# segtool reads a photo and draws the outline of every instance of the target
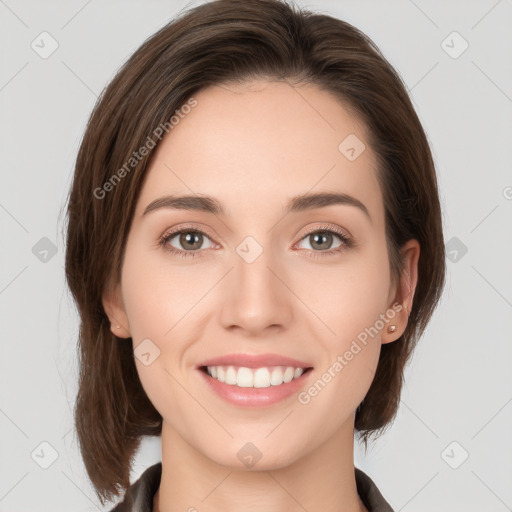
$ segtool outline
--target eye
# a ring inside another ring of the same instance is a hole
[[[213,244],[208,247],[203,247],[204,240],[211,240],[205,232],[196,228],[189,228],[185,227],[178,230],[173,231],[164,235],[160,238],[159,243],[166,250],[180,257],[193,257],[197,256],[201,249],[209,248],[213,247]]]
[[[301,241],[306,241],[310,246],[305,248],[309,250],[308,255],[312,257],[319,257],[328,256],[342,251],[349,248],[353,245],[351,238],[340,230],[328,227],[321,227],[321,228],[311,231],[304,236]],[[333,243],[337,237],[339,243],[333,247]]]
[[[192,227],[184,227],[164,234],[159,240],[159,244],[165,250],[182,258],[202,256],[202,249],[212,248],[214,246],[209,235],[200,229]],[[307,255],[314,258],[328,256],[345,250],[354,246],[354,244],[351,238],[346,234],[340,230],[327,226],[322,226],[302,237],[298,245],[305,240],[309,245],[307,248]],[[203,245],[205,241],[210,241],[210,246],[204,247]],[[333,242],[338,239],[338,245],[333,246]]]

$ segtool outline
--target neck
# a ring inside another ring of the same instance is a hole
[[[232,465],[221,465],[201,453],[188,443],[164,421],[162,432],[162,475],[159,489],[154,498],[153,512],[170,512],[178,510],[209,512],[235,512],[241,509],[248,512],[261,512],[269,510],[277,512],[321,512],[367,512],[357,492],[353,459],[353,424],[348,423],[325,443],[312,448],[307,454],[289,464],[264,462],[264,456],[250,469],[240,469],[240,462],[235,458]]]

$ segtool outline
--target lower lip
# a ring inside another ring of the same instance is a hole
[[[205,371],[198,369],[203,378],[212,390],[225,400],[234,405],[244,407],[263,407],[272,405],[288,398],[301,390],[312,371],[311,369],[302,374],[299,378],[294,378],[290,382],[275,386],[272,385],[266,388],[240,387],[223,383],[212,377]]]

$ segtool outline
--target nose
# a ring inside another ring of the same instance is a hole
[[[278,263],[275,258],[271,258],[270,251],[264,250],[253,262],[235,253],[233,260],[233,268],[224,281],[221,304],[220,320],[224,328],[233,330],[237,329],[249,336],[261,335],[267,330],[274,332],[278,329],[286,329],[292,321],[293,301],[293,294],[287,286],[288,282],[286,271]]]

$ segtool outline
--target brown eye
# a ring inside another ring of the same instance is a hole
[[[186,250],[197,250],[201,248],[203,241],[203,236],[200,232],[190,231],[182,232],[178,235],[179,244]]]
[[[325,252],[331,250],[335,250],[341,246],[349,245],[350,241],[347,237],[339,233],[337,233],[331,230],[317,230],[306,235],[302,240],[309,242],[309,247],[304,248],[315,251]],[[333,246],[337,238],[340,242],[338,244]]]
[[[200,231],[192,230],[183,230],[167,235],[166,239],[167,243],[173,247],[178,250],[187,250],[192,251],[201,249],[204,241],[209,239],[205,234]],[[178,241],[178,248],[170,242],[176,238]]]
[[[213,245],[210,238],[200,230],[192,229],[181,229],[163,236],[160,240],[160,245],[170,252],[184,257],[189,256],[194,256],[200,253],[202,249],[211,248]],[[204,243],[206,240],[210,241],[210,246],[203,247]]]
[[[304,235],[297,245],[307,242],[305,255],[315,259],[320,258],[336,256],[347,250],[357,246],[350,235],[348,235],[340,229],[325,225]]]
[[[308,241],[309,241],[312,248],[322,250],[327,250],[331,248],[333,241],[333,234],[329,232],[325,231],[321,231],[309,235]]]

